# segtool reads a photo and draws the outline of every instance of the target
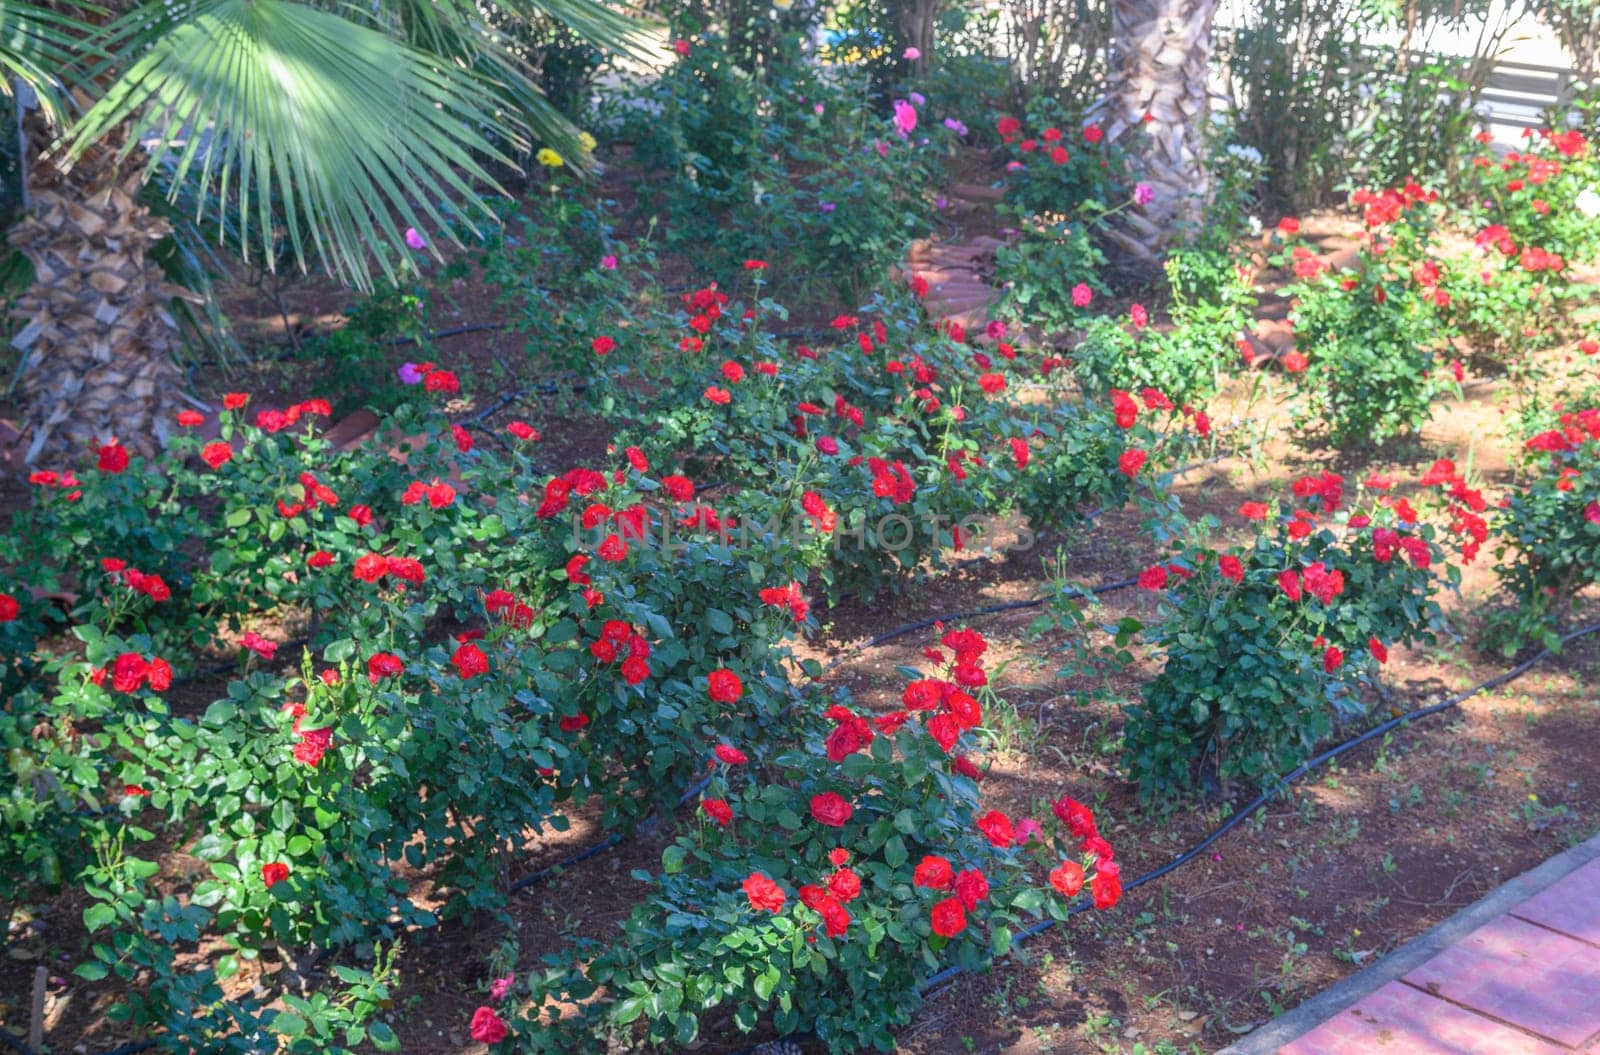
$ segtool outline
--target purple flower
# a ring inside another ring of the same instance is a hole
[[[943,123],[944,127],[954,132],[959,136],[964,137],[968,134],[968,128],[963,122],[956,118],[951,117],[944,119]]]
[[[426,246],[426,242],[423,236],[413,227],[408,227],[404,233],[404,240],[407,246],[413,250],[423,250]]]
[[[1144,183],[1140,183],[1135,186],[1133,198],[1136,204],[1142,206],[1147,205],[1153,201],[1155,195],[1153,189],[1150,185]]]
[[[921,106],[925,104],[925,98],[921,93],[912,91],[908,96],[909,100],[916,106]]]
[[[826,214],[831,213],[837,208],[836,203],[825,201],[819,203],[818,207],[820,212]]]
[[[936,209],[941,210],[948,208],[949,204],[948,199],[941,195],[936,197],[934,204]]]
[[[421,383],[424,378],[416,363],[406,362],[398,369],[397,373],[400,381],[407,385],[413,385]]]

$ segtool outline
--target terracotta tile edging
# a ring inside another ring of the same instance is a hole
[[[1372,965],[1340,981],[1217,1053],[1221,1055],[1269,1055],[1392,981],[1398,980],[1495,918],[1511,913],[1517,906],[1586,865],[1600,859],[1600,833],[1516,877]]]

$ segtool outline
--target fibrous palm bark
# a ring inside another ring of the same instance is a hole
[[[1172,241],[1197,225],[1210,189],[1205,163],[1205,136],[1208,128],[1210,59],[1216,0],[1112,0],[1113,40],[1107,91],[1090,113],[1108,137],[1127,153],[1134,179],[1150,188],[1149,201],[1117,214],[1108,234],[1119,247],[1140,263],[1155,263]]]
[[[177,325],[167,308],[174,296],[194,296],[166,282],[161,269],[147,257],[150,248],[170,233],[170,225],[135,199],[140,182],[139,164],[120,162],[112,146],[96,146],[66,170],[42,159],[30,168],[31,211],[9,232],[8,241],[32,262],[36,279],[10,309],[24,326],[12,341],[25,358],[18,385],[28,463],[59,459],[69,461],[114,435],[133,451],[150,455],[163,443],[174,414],[182,405],[183,377],[171,358],[180,341]]]

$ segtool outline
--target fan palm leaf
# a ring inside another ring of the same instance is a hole
[[[20,80],[33,91],[46,117],[54,123],[60,123],[67,108],[68,89],[77,85],[70,75],[86,51],[85,40],[93,33],[93,27],[69,15],[18,0],[0,0],[0,93],[10,95],[14,80]]]
[[[327,10],[288,0],[183,0],[138,8],[107,28],[102,45],[108,54],[127,57],[107,92],[72,129],[69,150],[76,154],[117,127],[130,128],[122,151],[147,150],[146,179],[160,171],[174,200],[187,180],[200,216],[231,212],[245,256],[259,251],[271,267],[275,240],[286,237],[301,268],[314,260],[339,278],[369,289],[373,262],[393,279],[399,260],[378,247],[399,245],[405,226],[448,230],[441,203],[478,204],[482,189],[500,192],[484,164],[522,149],[539,126],[560,130],[560,115],[531,112],[502,70],[480,71],[468,46],[472,27],[461,7],[430,15],[436,36],[405,35],[435,47],[455,38],[462,46],[428,50],[379,22],[383,8]],[[595,21],[599,32],[620,31],[619,15]],[[548,0],[573,9],[595,6],[582,0]]]

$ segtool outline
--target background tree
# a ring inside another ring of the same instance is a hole
[[[1149,200],[1119,214],[1108,235],[1138,264],[1155,264],[1170,241],[1197,224],[1210,187],[1205,164],[1211,46],[1216,0],[1112,0],[1112,44],[1106,93],[1089,114],[1126,153],[1130,163],[1130,177],[1149,188]]]

